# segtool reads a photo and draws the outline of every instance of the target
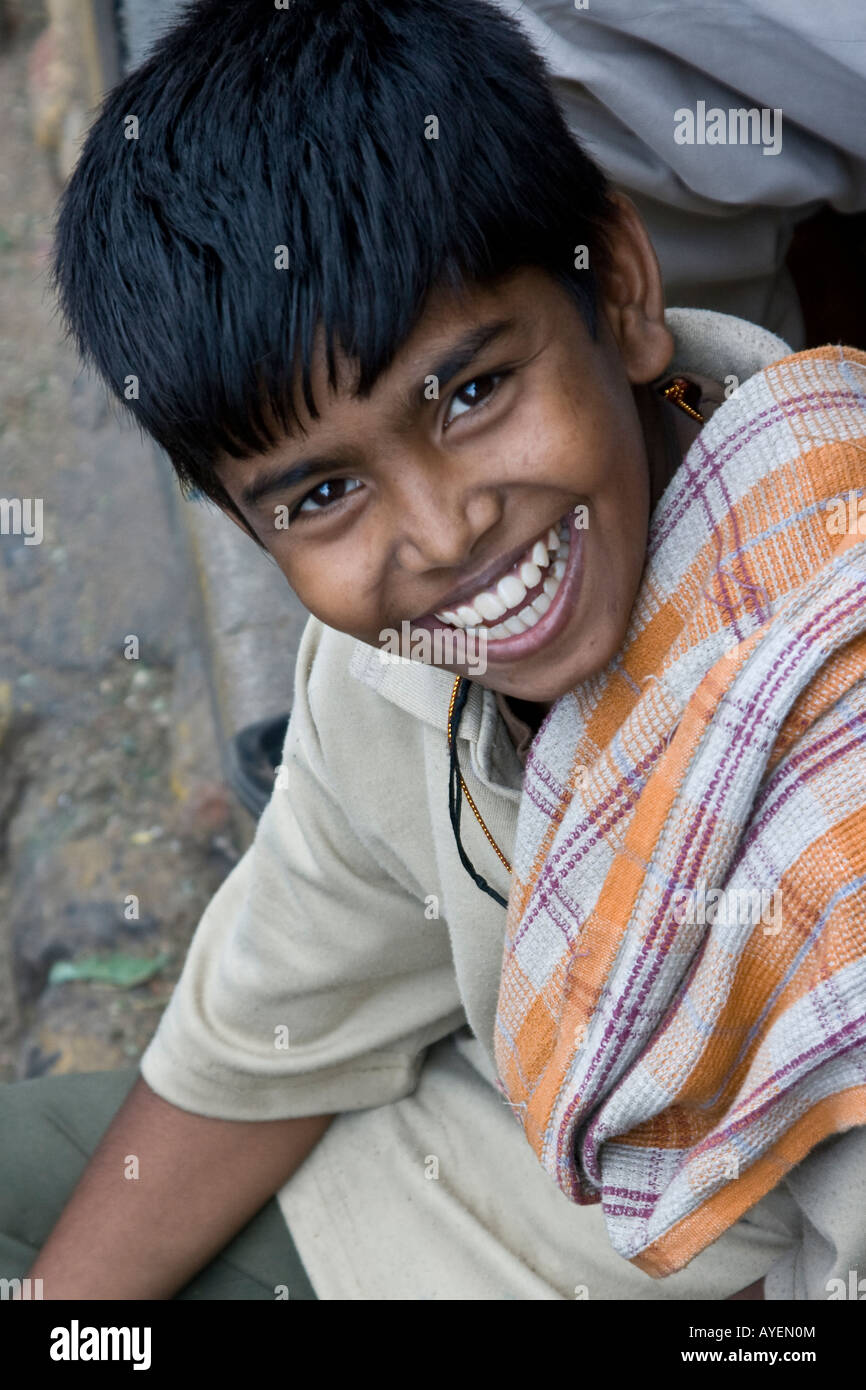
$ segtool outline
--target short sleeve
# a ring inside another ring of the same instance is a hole
[[[308,681],[315,658],[315,630],[306,632],[299,655],[293,706],[277,785],[260,820],[253,843],[214,896],[197,926],[179,982],[140,1064],[143,1079],[160,1096],[183,1109],[210,1116],[242,1120],[272,1119],[363,1109],[398,1100],[415,1090],[426,1047],[466,1022],[445,922],[427,919],[410,882],[399,882],[353,828],[360,818],[375,822],[375,805],[353,806],[350,819],[328,777],[326,743],[309,704]],[[351,719],[351,678],[327,694],[328,709]]]

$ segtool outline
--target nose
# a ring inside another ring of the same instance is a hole
[[[402,568],[411,574],[423,574],[432,569],[456,569],[466,564],[473,555],[480,540],[501,521],[503,510],[502,499],[496,486],[466,479],[466,469],[443,464],[441,456],[431,464],[402,464],[400,471],[401,483],[396,500],[398,508],[396,559]]]

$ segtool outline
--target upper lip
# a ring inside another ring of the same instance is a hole
[[[485,589],[492,581],[501,577],[538,539],[545,539],[550,529],[558,530],[559,520],[557,520],[511,551],[491,562],[474,576],[449,592],[432,607],[411,621],[417,621],[459,606]]]

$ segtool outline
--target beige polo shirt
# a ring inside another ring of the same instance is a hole
[[[477,887],[460,864],[448,812],[447,711],[453,676],[422,663],[395,661],[311,618],[302,637],[281,771],[250,848],[206,908],[191,944],[184,970],[140,1067],[146,1082],[165,1099],[193,1113],[248,1120],[333,1112],[337,1117],[301,1168],[278,1194],[278,1201],[320,1299],[718,1299],[770,1272],[767,1296],[824,1298],[826,1281],[866,1264],[864,1182],[866,1128],[826,1142],[718,1241],[678,1274],[657,1282],[620,1258],[609,1244],[600,1207],[569,1203],[539,1164],[494,1082],[493,1037],[506,911]],[[457,740],[463,776],[496,842],[508,857],[513,846],[523,769],[495,693],[473,684]],[[779,340],[740,321],[699,311],[670,311],[668,319],[678,343],[673,369],[707,372],[718,380],[739,367],[742,378],[787,350]],[[462,824],[463,842],[478,871],[506,898],[509,877],[466,806]]]

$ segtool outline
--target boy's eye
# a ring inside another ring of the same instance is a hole
[[[453,419],[477,406],[484,406],[496,391],[498,384],[509,373],[501,372],[493,374],[484,374],[472,379],[456,391],[452,399],[443,427],[447,428]],[[461,407],[452,416],[455,406]]]
[[[328,506],[343,499],[349,493],[361,485],[360,480],[349,478],[341,478],[323,481],[306,495],[294,510],[293,515],[327,509]]]
[[[470,380],[454,393],[444,425],[444,429],[451,423],[452,419],[475,408],[484,407],[495,393],[500,382],[511,373],[503,371],[496,373],[484,374]],[[300,514],[310,514],[316,511],[324,511],[361,485],[360,480],[349,478],[325,480],[311,490],[291,512],[290,520]],[[456,406],[462,407],[455,411]]]

